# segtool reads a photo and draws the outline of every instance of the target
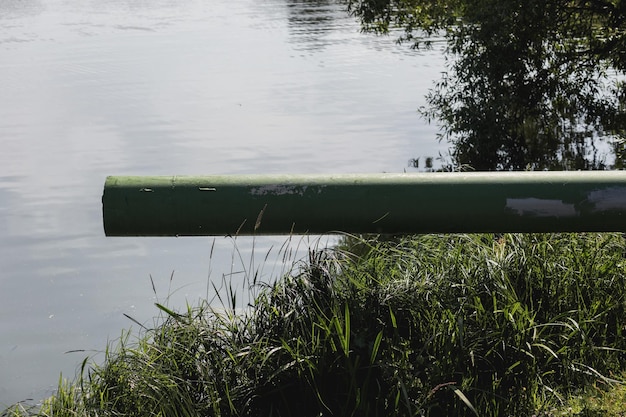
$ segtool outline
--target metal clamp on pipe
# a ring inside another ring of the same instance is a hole
[[[112,176],[107,178],[102,199],[104,227],[106,236],[184,236],[351,233],[414,234],[429,233],[626,231],[626,171],[590,171],[584,172],[431,173],[403,174],[331,175],[266,175],[194,176]]]

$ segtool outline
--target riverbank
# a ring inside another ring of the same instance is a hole
[[[205,302],[178,312],[158,303],[160,317],[154,327],[137,334],[127,334],[106,350],[104,363],[98,367],[86,359],[76,380],[60,382],[58,393],[35,408],[16,406],[1,416],[151,415],[180,416],[388,416],[451,415],[510,416],[619,415],[601,407],[623,404],[624,392],[620,390],[626,349],[626,243],[622,234],[507,234],[503,235],[429,235],[386,240],[345,239],[338,248],[314,251],[288,274],[267,285],[250,279],[251,307],[244,311],[236,308],[237,294],[233,291],[223,298],[220,309]]]

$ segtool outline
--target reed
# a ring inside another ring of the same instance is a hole
[[[219,308],[205,301],[177,312],[162,304],[156,304],[161,317],[153,328],[142,330],[139,335],[124,334],[117,344],[106,349],[104,365],[82,364],[77,380],[60,382],[58,392],[35,410],[16,405],[1,416],[155,416],[470,416],[593,415],[592,399],[619,390],[624,370],[626,343],[623,333],[626,324],[626,245],[621,234],[506,234],[502,235],[429,235],[375,240],[347,235],[337,247],[310,251],[308,258],[295,263],[292,270],[270,283],[260,283],[251,275],[249,292],[255,296],[248,309],[237,309],[232,293]]]

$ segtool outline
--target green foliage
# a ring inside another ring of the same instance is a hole
[[[402,382],[410,398],[415,399],[432,415],[473,415],[464,402],[455,401],[449,386],[460,390],[481,415],[528,415],[541,404],[550,402],[553,396],[620,369],[624,344],[619,318],[624,316],[624,295],[623,256],[621,238],[613,237],[566,235],[506,235],[501,237],[479,236],[428,236],[401,241],[384,249],[384,258],[394,257],[394,268],[383,272],[394,281],[394,297],[376,297],[385,301],[394,313],[396,326],[385,326],[399,330],[392,343],[410,356],[398,368],[403,369]],[[368,269],[377,267],[369,263],[377,257],[365,256],[360,265]],[[403,285],[407,289],[400,298],[397,289]],[[608,346],[619,351],[603,349]]]
[[[600,383],[587,388],[582,392],[569,398],[566,406],[557,407],[546,414],[546,417],[622,417],[625,415],[626,393],[626,385],[615,386],[608,390],[605,385]]]
[[[245,312],[228,305],[218,309],[203,303],[180,313],[158,303],[162,318],[156,328],[145,330],[135,342],[126,333],[114,349],[107,349],[103,366],[83,364],[79,380],[72,384],[61,381],[57,395],[46,400],[39,411],[15,407],[2,416],[52,415],[111,416],[441,416],[567,415],[549,412],[594,384],[613,387],[624,370],[626,307],[626,244],[621,234],[551,234],[529,235],[508,234],[504,235],[432,235],[382,240],[345,239],[338,249],[314,251],[290,273],[270,284],[253,283],[251,290],[257,297]]]
[[[348,0],[350,11],[361,19],[364,29],[384,33],[392,27],[401,27],[406,31],[400,40],[412,40],[417,47],[428,42],[433,35],[446,37],[449,56],[448,70],[427,97],[428,107],[420,110],[426,118],[438,120],[442,126],[441,137],[452,144],[452,163],[457,166],[470,166],[478,170],[561,169],[600,169],[609,167],[607,158],[611,152],[617,158],[613,166],[621,167],[623,133],[626,126],[624,114],[624,90],[620,77],[626,69],[626,1],[500,0],[460,0],[428,2],[421,0]]]

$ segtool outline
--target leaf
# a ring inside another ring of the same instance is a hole
[[[345,355],[348,356],[350,348],[350,313],[348,304],[346,302],[345,306],[344,317],[344,332],[343,336],[342,345]]]
[[[123,313],[123,315],[138,325],[142,328],[146,330],[148,330],[147,329],[144,325],[134,318],[129,315],[125,313]]]
[[[454,392],[467,406],[476,416],[480,416],[479,415],[477,411],[469,400],[462,391],[457,388],[452,388]]]
[[[389,312],[392,323],[393,328],[395,329],[399,328],[397,326],[396,318],[392,310],[391,305],[389,308]]]
[[[159,303],[155,303],[155,306],[177,321],[180,322],[186,322],[185,318],[186,317],[182,315],[178,313],[177,313],[163,305]]]
[[[551,348],[544,344],[538,343],[536,343],[531,346],[534,346],[539,347],[544,349],[551,354],[554,358],[558,359],[558,356]]]
[[[374,342],[372,349],[370,360],[370,364],[374,363],[381,343],[383,335],[383,331],[381,329],[377,335]]]

